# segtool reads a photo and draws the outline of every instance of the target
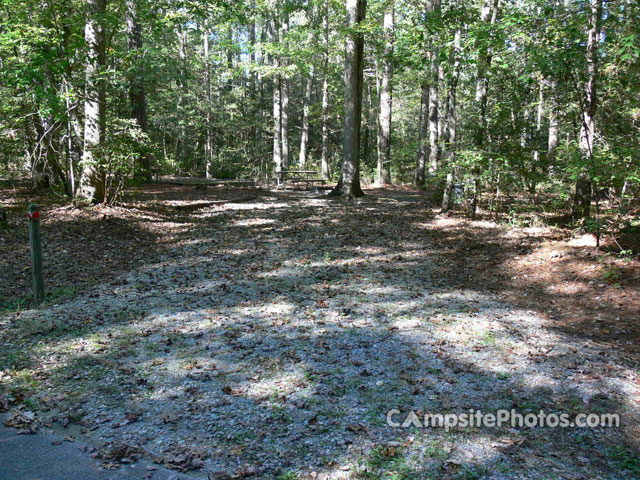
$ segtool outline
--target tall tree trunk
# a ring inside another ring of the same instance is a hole
[[[263,146],[262,138],[263,134],[263,126],[264,118],[270,116],[266,107],[265,109],[265,87],[266,83],[262,72],[264,66],[272,62],[271,56],[261,51],[258,64],[258,70],[256,75],[257,89],[257,101],[258,123],[256,127],[256,143],[258,147],[258,161],[260,165],[260,172],[267,176],[269,161]],[[261,30],[260,39],[260,43],[265,43],[268,37],[269,23],[267,20]]]
[[[322,178],[329,179],[328,143],[329,139],[328,124],[328,109],[329,105],[328,96],[328,76],[326,72],[323,78],[322,93],[322,141],[321,164],[321,170]]]
[[[273,143],[273,160],[275,171],[279,172],[283,169],[282,154],[282,136],[281,101],[281,81],[280,77],[277,73],[273,79],[273,117],[274,125],[273,130],[274,134]]]
[[[384,33],[385,41],[380,92],[380,105],[378,122],[379,126],[378,145],[377,184],[380,185],[391,184],[391,178],[390,168],[391,158],[391,132],[392,110],[392,92],[393,58],[394,28],[395,15],[393,2],[390,2],[387,6],[384,16]]]
[[[281,104],[281,76],[279,71],[280,63],[278,53],[273,56],[274,77],[273,78],[273,160],[275,172],[279,172],[283,169],[282,154],[282,127]],[[279,27],[278,14],[277,11],[273,26],[272,41],[276,44],[279,40]]]
[[[373,145],[376,140],[376,134],[378,125],[377,110],[378,105],[374,102],[373,87],[372,82],[365,82],[367,95],[367,100],[366,104],[368,108],[366,116],[366,124],[364,128],[363,139],[363,146],[362,161],[368,165],[370,162],[374,145]]]
[[[544,104],[545,100],[544,95],[544,87],[545,81],[541,74],[539,77],[539,82],[538,101],[536,113],[536,122],[535,139],[536,147],[539,142],[541,134],[544,114]],[[540,157],[540,153],[537,146],[534,151],[534,164],[537,165],[539,161]]]
[[[555,160],[556,152],[559,143],[558,132],[559,132],[558,125],[558,107],[556,94],[557,84],[556,80],[550,80],[550,94],[549,117],[548,142],[547,147],[547,165],[551,166]]]
[[[281,125],[282,163],[283,169],[289,169],[289,82],[285,75],[281,79]]]
[[[322,178],[329,179],[328,146],[328,137],[329,133],[328,128],[329,110],[328,87],[329,63],[329,5],[328,0],[324,0],[324,23],[323,27],[324,33],[323,72],[322,97],[322,141],[321,168]]]
[[[476,148],[479,152],[483,151],[485,145],[487,125],[486,115],[488,90],[488,72],[491,64],[492,56],[491,48],[487,45],[481,45],[479,49],[478,58],[478,67],[476,85],[476,106],[478,113],[478,123],[475,134],[474,143]],[[481,10],[481,22],[494,25],[497,18],[499,0],[485,0]],[[476,218],[477,205],[480,192],[479,167],[475,167],[472,172],[473,176],[472,196],[469,215],[472,219]]]
[[[461,61],[460,57],[461,53],[461,31],[457,30],[454,37],[454,47],[450,58],[452,75],[449,86],[447,109],[447,119],[446,123],[448,132],[447,135],[447,140],[449,144],[447,148],[449,164],[455,159],[457,143],[457,94],[458,86],[461,70]]]
[[[520,142],[521,151],[525,153],[528,143],[529,145],[532,137],[530,125],[531,123],[531,115],[530,106],[526,105],[523,110],[522,116],[523,118],[523,128],[521,129]],[[529,172],[521,174],[521,179],[523,187],[523,195],[529,194],[530,201],[533,201],[535,193],[535,185],[536,187],[535,174],[538,166],[534,163],[530,167]],[[534,151],[534,160],[537,158]],[[528,174],[534,174],[532,175],[526,175]]]
[[[323,72],[322,85],[322,151],[321,164],[322,176],[325,180],[329,180],[329,0],[324,0],[324,23],[323,27],[324,39],[323,66],[322,67]]]
[[[281,76],[281,123],[282,163],[283,169],[289,169],[289,80],[286,74]],[[287,37],[289,26],[288,12],[282,24],[280,41],[285,43],[285,48],[286,50]],[[283,66],[287,65],[286,59],[282,59]]]
[[[439,172],[441,152],[439,141],[439,113],[438,109],[439,99],[439,68],[440,64],[439,57],[439,47],[437,41],[432,41],[430,55],[430,72],[429,117],[429,142],[430,146],[429,163],[429,171],[431,175],[435,175]],[[430,0],[430,11],[434,12],[434,18],[439,19],[441,8],[441,4],[440,0]]]
[[[106,0],[86,0],[86,19],[84,36],[88,47],[85,69],[85,102],[83,163],[79,187],[76,193],[76,199],[79,203],[92,202],[102,202],[105,198],[105,184],[104,173],[101,167],[101,156],[98,150],[103,144],[106,120],[105,101],[105,80],[99,76],[106,62],[104,25],[101,23],[106,9]]]
[[[208,21],[205,19],[203,27],[203,52],[205,87],[206,104],[205,125],[206,132],[205,145],[205,170],[206,178],[212,178],[213,162],[213,144],[212,121],[212,114],[211,110],[212,106],[211,75],[211,71],[209,51],[209,38],[210,34],[208,26]]]
[[[429,82],[425,80],[422,84],[421,91],[421,103],[419,117],[419,140],[417,154],[415,176],[415,185],[420,188],[425,186],[425,177],[427,154],[428,124],[429,110],[429,94],[430,90],[429,86]]]
[[[66,108],[68,113],[67,118],[67,129],[68,171],[70,195],[74,196],[76,191],[75,178],[75,171],[80,162],[82,155],[82,129],[80,121],[78,117],[78,101],[72,102],[72,97],[70,92],[69,83],[66,78],[64,84]],[[68,78],[70,78],[70,71],[69,74]]]
[[[377,99],[377,114],[375,118],[375,128],[376,134],[375,149],[377,154],[376,165],[376,182],[378,175],[378,170],[382,170],[383,167],[380,164],[381,157],[379,153],[379,147],[382,142],[382,131],[379,117],[381,109],[380,101],[381,97],[381,91],[382,73],[380,67],[380,63],[377,58],[374,60],[375,72],[375,96]]]
[[[251,116],[253,119],[253,128],[252,135],[254,144],[259,146],[261,144],[260,133],[260,124],[259,120],[261,112],[258,91],[258,76],[256,70],[256,38],[257,30],[255,14],[252,17],[251,24],[249,28],[249,49],[250,71],[250,88],[251,110]],[[259,170],[262,156],[259,151],[256,157],[256,166]],[[255,13],[256,1],[252,0],[252,9]]]
[[[432,90],[431,85],[432,78],[431,69],[433,56],[432,47],[434,44],[431,34],[427,34],[426,40],[424,46],[424,51],[425,59],[430,62],[421,85],[421,104],[419,134],[419,141],[416,164],[415,181],[416,186],[420,187],[424,187],[425,183],[425,173],[428,157],[431,157],[430,149],[431,141],[431,136],[430,107],[432,102],[431,95]],[[426,6],[426,13],[428,17],[433,11],[436,0],[428,0]]]
[[[478,113],[478,124],[476,130],[475,141],[475,145],[478,149],[482,149],[485,145],[486,129],[486,115],[488,92],[488,71],[490,67],[492,58],[492,52],[488,45],[481,44],[479,48],[478,59],[478,67],[476,83],[476,106]],[[499,0],[485,0],[481,12],[481,22],[488,23],[492,25],[496,23]]]
[[[373,160],[373,155],[377,150],[378,115],[379,101],[377,98],[377,94],[375,90],[376,86],[373,81],[369,81],[367,86],[368,106],[369,107],[367,125],[368,137],[367,154],[366,159],[369,165]]]
[[[252,17],[251,23],[249,29],[249,49],[250,71],[250,82],[251,86],[250,90],[252,99],[255,103],[256,97],[256,73],[255,69],[256,57],[255,47],[256,43],[256,19],[255,14]],[[252,0],[252,10],[256,10],[256,1]]]
[[[448,103],[448,91],[446,88],[446,83],[445,79],[446,75],[445,66],[444,62],[439,62],[438,73],[438,82],[440,94],[438,98],[438,134],[440,149],[440,161],[444,158],[446,150],[446,130],[447,128],[446,123],[447,119],[446,110]]]
[[[227,91],[231,91],[233,88],[234,80],[234,76],[233,72],[234,68],[234,52],[235,48],[234,37],[233,25],[230,25],[227,34],[227,47],[226,51],[227,63],[227,68],[229,75],[226,87]]]
[[[449,69],[451,76],[447,98],[446,113],[447,117],[446,122],[446,138],[447,174],[441,209],[443,213],[448,212],[451,207],[451,199],[453,191],[455,176],[457,145],[457,89],[460,73],[461,64],[460,59],[460,30],[456,30],[453,47],[449,59]]]
[[[67,171],[69,190],[67,193],[73,198],[76,191],[76,171],[80,163],[82,157],[83,141],[83,132],[81,122],[78,115],[78,110],[79,102],[75,94],[72,89],[73,67],[71,62],[65,62],[64,77],[63,76],[62,88],[65,94],[65,105],[67,113]],[[68,53],[70,39],[72,34],[72,28],[67,22],[63,26],[63,51]],[[65,14],[70,16],[73,12],[73,7],[70,1],[66,0],[63,2],[65,9]]]
[[[363,0],[346,0],[347,22],[349,30],[345,43],[345,58],[344,81],[345,85],[344,130],[343,158],[340,179],[335,188],[331,191],[330,195],[350,198],[364,196],[360,183],[360,168],[359,161],[362,103],[363,71],[364,41],[362,33],[357,31],[357,27],[365,19],[367,2]]]
[[[540,73],[538,84],[538,100],[536,110],[535,131],[532,139],[535,146],[533,153],[533,162],[530,173],[533,173],[528,180],[527,185],[529,196],[532,203],[535,204],[537,200],[536,197],[536,191],[538,180],[534,174],[539,171],[544,172],[544,167],[540,161],[540,152],[537,147],[540,142],[542,127],[544,112],[544,104],[545,100],[544,95],[544,86],[545,82],[544,77]]]
[[[309,75],[306,81],[303,104],[303,114],[299,158],[299,167],[304,170],[308,161],[309,141],[310,113],[313,90],[313,85],[315,78],[315,61],[311,61],[309,68]],[[317,34],[316,23],[318,16],[318,4],[316,4],[310,18],[310,22],[313,28],[308,37],[311,45],[315,45],[317,40]]]
[[[312,98],[314,75],[315,77],[315,70],[313,62],[310,66],[309,76],[306,83],[303,108],[303,116],[301,137],[299,157],[299,165],[301,169],[305,169],[307,162],[307,157],[309,142],[310,106]]]
[[[188,34],[185,27],[181,26],[178,33],[179,49],[180,79],[178,81],[179,91],[177,100],[178,100],[179,123],[179,133],[177,149],[177,156],[181,165],[185,165],[187,158],[187,125],[186,118],[187,96],[187,54],[186,50],[187,46]]]
[[[134,72],[129,85],[129,97],[131,108],[131,117],[137,121],[139,127],[143,132],[147,132],[146,94],[143,80],[144,76],[144,71],[140,64],[142,53],[143,45],[141,28],[138,19],[138,0],[126,0],[126,18],[128,42],[128,51],[132,53],[136,63]],[[149,158],[146,154],[142,153],[139,159],[139,167],[142,177],[149,181],[151,177],[150,170]]]
[[[372,110],[371,103],[372,99],[371,94],[371,85],[369,81],[368,85],[366,79],[364,79],[365,84],[363,87],[366,93],[365,97],[363,99],[364,104],[363,108],[369,113],[365,113],[362,136],[361,159],[361,164],[368,164],[368,160],[370,155],[369,149],[370,143],[371,118],[370,115]]]
[[[600,37],[600,27],[602,15],[602,0],[590,0],[590,6],[589,27],[586,58],[587,68],[587,82],[584,89],[584,98],[582,104],[582,109],[580,135],[580,150],[589,164],[593,161],[594,138],[596,130],[595,117],[597,109],[598,48]],[[579,175],[576,184],[573,209],[573,215],[580,218],[588,217],[590,213],[592,183],[587,167],[584,172]]]

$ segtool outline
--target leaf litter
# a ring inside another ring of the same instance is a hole
[[[639,394],[637,337],[628,315],[638,286],[632,280],[603,298],[621,307],[612,312],[598,311],[596,329],[585,311],[580,325],[579,301],[556,290],[549,302],[548,290],[571,276],[562,271],[558,283],[540,266],[546,255],[569,271],[588,257],[583,247],[558,256],[557,249],[569,243],[558,230],[516,231],[492,223],[437,216],[413,191],[369,191],[372,200],[349,204],[301,194],[263,194],[253,202],[216,204],[187,213],[163,209],[161,202],[143,211],[144,197],[104,213],[109,218],[135,214],[137,235],[152,243],[128,259],[130,249],[112,251],[111,263],[122,257],[126,269],[108,272],[91,288],[41,308],[4,312],[3,341],[13,356],[2,378],[5,409],[12,408],[8,423],[28,433],[44,426],[78,426],[97,446],[105,469],[135,462],[143,455],[178,471],[213,478],[276,478],[290,472],[300,478],[386,478],[394,472],[407,478],[457,478],[474,472],[485,478],[576,478],[623,478],[639,466],[612,452],[637,452]],[[385,424],[386,412],[394,408],[407,412],[459,412],[473,408],[489,412],[502,408],[522,411],[617,412],[624,418],[620,429],[460,429],[448,433],[438,429],[393,429]],[[589,287],[590,264],[576,272],[586,293]],[[227,190],[213,194],[216,199],[247,195]],[[105,231],[104,248],[116,244]],[[186,193],[173,189],[166,196]]]

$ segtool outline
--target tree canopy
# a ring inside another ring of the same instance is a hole
[[[118,0],[56,1],[5,1],[0,12],[0,93],[2,97],[0,170],[30,172],[37,186],[54,186],[73,198],[87,182],[105,184],[98,200],[114,199],[123,182],[150,178],[152,172],[223,178],[241,177],[270,178],[271,171],[296,165],[317,168],[324,176],[337,181],[342,164],[345,129],[345,43],[354,33],[363,39],[360,128],[357,157],[360,176],[367,181],[437,185],[446,199],[454,183],[463,184],[473,206],[483,192],[524,192],[534,199],[541,186],[576,204],[590,203],[592,191],[606,187],[623,196],[637,194],[640,177],[638,147],[640,41],[640,6],[633,0],[501,0],[458,1],[369,0],[365,19],[349,26],[345,3],[332,0],[247,0],[239,2]],[[574,210],[580,216],[590,214],[589,208]]]

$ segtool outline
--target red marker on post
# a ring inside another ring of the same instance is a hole
[[[31,204],[28,209],[29,231],[31,254],[34,300],[37,305],[44,300],[44,288],[42,263],[42,254],[39,219],[40,219],[39,207],[35,204]]]

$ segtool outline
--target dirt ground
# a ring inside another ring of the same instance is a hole
[[[484,219],[471,222],[457,215],[439,215],[421,193],[408,189],[369,189],[365,200],[347,203],[318,194],[154,185],[131,190],[119,206],[76,210],[50,197],[37,197],[21,186],[0,189],[0,207],[8,211],[10,230],[0,233],[0,409],[11,411],[11,424],[25,431],[65,428],[96,446],[95,457],[106,468],[117,468],[144,456],[175,469],[206,478],[531,479],[640,478],[639,434],[640,384],[640,265],[637,259],[596,251],[594,237],[553,227],[515,228]],[[386,421],[390,409],[421,414],[515,409],[519,412],[617,413],[621,420],[620,428],[531,428],[521,427],[393,428]],[[41,204],[47,302],[37,308],[31,304],[26,207],[31,200]]]

